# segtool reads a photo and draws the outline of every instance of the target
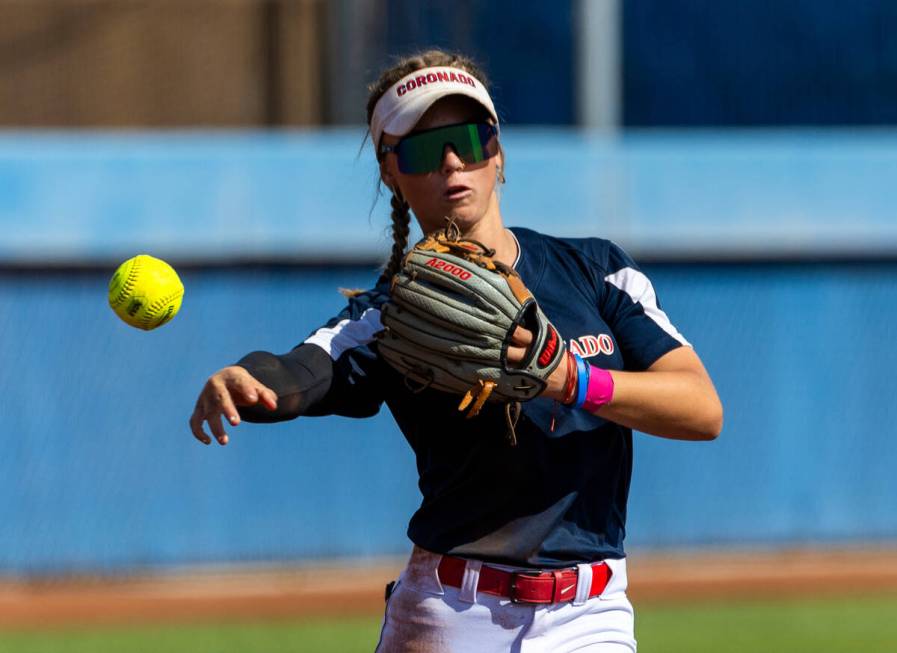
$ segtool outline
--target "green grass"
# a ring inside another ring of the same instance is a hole
[[[823,599],[808,599],[697,603],[674,606],[669,604],[636,606],[636,634],[641,653],[693,653],[718,651],[722,653],[884,653],[897,653],[897,595],[873,597],[835,597]]]
[[[637,605],[636,632],[641,653],[893,653],[897,652],[897,594],[879,597],[691,603],[678,606],[667,603]],[[379,635],[380,617],[333,620],[236,624],[89,629],[83,628],[39,632],[35,631],[0,632],[0,653],[279,653],[339,653],[372,652]]]
[[[371,653],[378,640],[381,622],[380,616],[334,620],[321,620],[298,622],[272,622],[245,624],[143,626],[138,627],[90,629],[83,628],[38,632],[0,632],[0,653],[277,653],[281,652],[298,653]]]

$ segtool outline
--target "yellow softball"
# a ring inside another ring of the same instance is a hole
[[[152,330],[171,320],[177,313],[181,305],[184,292],[184,287],[175,270],[166,262],[146,254],[141,254],[122,263],[111,278],[108,289],[109,305],[122,320],[132,326],[145,330]]]

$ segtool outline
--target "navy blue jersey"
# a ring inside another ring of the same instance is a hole
[[[478,417],[467,420],[457,409],[459,396],[432,390],[413,394],[396,371],[378,357],[376,335],[382,328],[379,309],[388,296],[386,283],[350,299],[348,307],[304,342],[324,348],[334,363],[334,377],[326,397],[308,412],[314,414],[371,415],[385,402],[415,453],[423,502],[411,519],[407,533],[413,542],[431,551],[520,566],[553,568],[598,559],[624,557],[623,541],[632,465],[632,431],[579,409],[572,409],[542,397],[525,403],[516,429],[518,445],[512,448],[507,442],[504,409],[488,402]],[[570,348],[600,368],[642,371],[672,349],[688,344],[662,312],[651,284],[628,255],[612,242],[596,238],[568,239],[549,237],[528,229],[513,228],[521,249],[515,268]]]

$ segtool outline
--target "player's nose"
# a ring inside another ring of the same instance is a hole
[[[444,147],[442,162],[442,169],[446,174],[464,169],[465,165],[464,161],[459,157],[454,147],[451,143],[447,143]]]

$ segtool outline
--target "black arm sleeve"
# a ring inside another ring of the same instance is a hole
[[[303,344],[286,354],[278,355],[262,351],[252,352],[235,363],[248,371],[252,376],[275,392],[278,397],[277,410],[270,411],[261,404],[238,408],[241,419],[249,422],[266,423],[290,420],[300,415],[319,414],[313,408],[326,397],[333,380],[333,362],[328,354],[317,345]]]

